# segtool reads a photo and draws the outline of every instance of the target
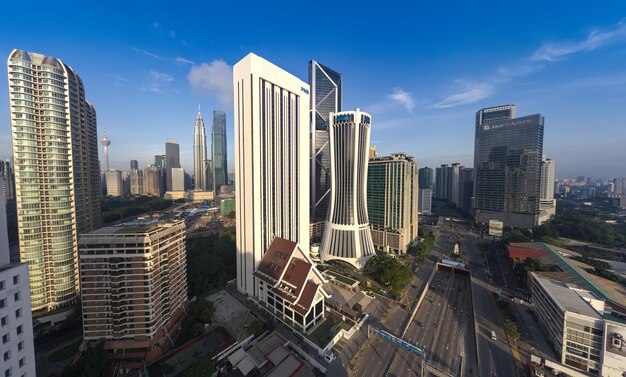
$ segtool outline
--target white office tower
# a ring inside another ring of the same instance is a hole
[[[321,257],[322,261],[335,260],[341,260],[351,264],[359,269],[363,268],[368,259],[375,253],[371,235],[367,209],[367,181],[371,119],[370,115],[357,110],[330,114],[329,134],[331,162],[331,187],[329,208],[321,248]]]
[[[556,211],[556,199],[554,198],[555,166],[555,161],[547,158],[543,157],[541,168],[540,193],[540,208],[539,225],[547,221],[555,215]]]
[[[266,60],[251,53],[236,64],[233,71],[234,97],[236,212],[237,288],[244,293],[254,295],[253,273],[274,238],[279,237],[298,243],[305,253],[309,253],[309,113],[309,85]]]
[[[171,168],[171,173],[172,191],[184,191],[185,189],[185,183],[184,185],[185,177],[185,173],[183,168]]]
[[[0,176],[0,339],[3,339],[0,343],[0,375],[9,376],[17,376],[36,377],[35,365],[29,278],[27,264],[15,263],[10,262],[4,192],[4,179]]]

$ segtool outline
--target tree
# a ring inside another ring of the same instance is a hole
[[[100,377],[104,376],[106,364],[106,353],[101,342],[94,347],[88,346],[87,350],[83,352],[80,358],[76,363],[65,368],[60,377]]]
[[[526,270],[527,271],[545,271],[545,269],[541,262],[538,259],[530,257],[527,257],[523,262],[523,266]]]
[[[413,275],[412,270],[404,265],[396,259],[385,255],[376,255],[369,259],[365,266],[365,272],[375,280],[381,284],[388,285],[395,293],[400,293],[411,280]]]
[[[193,365],[183,373],[182,377],[203,377],[212,376],[216,369],[214,364],[211,359],[207,356],[203,356],[196,359]]]
[[[188,312],[189,316],[193,318],[198,322],[205,324],[212,322],[212,318],[216,310],[213,302],[201,299],[199,299],[189,305]]]
[[[505,331],[509,337],[513,340],[514,344],[517,344],[521,336],[521,335],[517,326],[513,321],[509,320],[505,320]]]

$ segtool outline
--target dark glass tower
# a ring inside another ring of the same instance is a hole
[[[220,186],[228,184],[227,153],[226,120],[225,112],[219,111],[214,111],[213,114],[212,139],[212,175],[213,185],[209,185],[209,189],[213,186],[215,191],[219,191]]]
[[[309,62],[309,83],[311,90],[310,96],[311,106],[311,163],[311,213],[312,221],[324,221],[327,215],[330,190],[330,153],[328,129],[329,113],[341,112],[342,94],[342,75],[331,69],[313,60]]]
[[[428,167],[424,167],[424,168],[419,169],[419,188],[422,189],[432,189],[433,187],[433,169]]]
[[[514,105],[507,105],[479,110],[476,117],[474,167],[475,180],[474,189],[476,212],[476,221],[486,223],[491,219],[503,221],[505,225],[523,228],[529,228],[538,225],[539,211],[541,162],[543,149],[544,117],[538,114],[516,118]]]
[[[180,168],[180,155],[179,146],[174,139],[168,139],[165,145],[165,152],[166,150],[165,158],[166,180],[166,191],[172,191],[172,168]]]

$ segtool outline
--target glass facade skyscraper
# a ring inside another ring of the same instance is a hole
[[[9,93],[16,190],[20,259],[28,264],[33,311],[53,310],[73,303],[79,293],[77,242],[78,235],[100,227],[100,178],[98,157],[96,115],[95,109],[85,98],[85,90],[81,79],[74,70],[57,58],[15,49],[8,58]]]
[[[515,118],[515,106],[509,105],[483,109],[477,112],[476,118],[474,168],[475,176],[474,191],[476,211],[476,221],[486,223],[492,219],[503,221],[505,225],[523,228],[529,228],[537,225],[539,217],[541,163],[543,148],[544,117],[539,114]]]
[[[311,104],[310,113],[311,131],[311,216],[313,221],[324,221],[327,215],[330,189],[330,153],[328,127],[330,113],[341,112],[342,90],[342,75],[331,69],[313,60],[309,62],[309,83],[311,90],[310,98]]]
[[[180,168],[180,151],[179,144],[173,139],[168,139],[165,145],[165,152],[166,150],[165,159],[166,183],[166,191],[172,191],[173,189],[172,177],[173,177],[172,169]]]
[[[424,167],[424,168],[419,169],[419,188],[422,189],[432,189],[433,187],[433,169],[428,167]]]
[[[212,176],[213,184],[209,187],[214,187],[214,191],[219,191],[220,186],[228,184],[227,146],[226,125],[226,116],[224,112],[220,111],[214,111],[213,114],[212,139]]]

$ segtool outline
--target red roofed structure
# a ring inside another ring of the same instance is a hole
[[[507,245],[506,247],[508,255],[512,262],[523,260],[527,258],[533,258],[537,259],[543,256],[547,255],[547,252],[543,250],[528,248],[519,246]]]
[[[322,287],[322,283],[326,282],[323,276],[317,269],[308,254],[304,252],[297,243],[279,237],[275,237],[265,253],[253,275],[256,279],[255,291],[256,297],[264,309],[282,321],[286,322],[302,332],[307,332],[324,319],[324,300],[331,297]]]

